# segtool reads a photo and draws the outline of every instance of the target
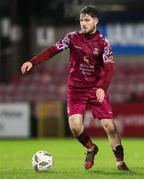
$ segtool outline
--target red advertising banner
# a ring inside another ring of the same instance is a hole
[[[115,122],[117,128],[121,136],[130,137],[144,137],[144,104],[140,103],[142,104],[114,104],[112,105],[113,109],[113,114],[114,114],[113,118]],[[106,134],[102,127],[100,123],[100,120],[96,119],[93,119],[93,117],[91,111],[88,110],[85,115],[84,122],[84,124],[89,134],[89,135],[94,136],[98,136],[96,137],[102,136],[106,136]]]

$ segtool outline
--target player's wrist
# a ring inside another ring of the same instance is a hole
[[[104,88],[100,87],[97,89],[104,91],[105,93],[106,90]]]
[[[33,65],[31,66],[35,65],[31,60],[27,61]]]

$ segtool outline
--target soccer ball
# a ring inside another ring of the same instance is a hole
[[[37,171],[48,171],[52,168],[53,164],[53,156],[49,153],[46,151],[39,151],[35,153],[32,158],[32,164],[33,168]]]

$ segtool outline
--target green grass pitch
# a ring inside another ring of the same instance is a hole
[[[0,179],[16,179],[14,178],[22,179],[20,178],[29,179],[90,179],[144,179],[144,143],[143,139],[123,139],[123,144],[125,148],[125,158],[130,170],[129,172],[120,172],[116,169],[115,164],[115,159],[111,150],[109,143],[107,139],[93,139],[95,143],[99,146],[99,152],[95,159],[95,164],[91,170],[85,170],[83,165],[85,157],[86,149],[75,140],[77,139],[71,138],[64,139],[56,138],[53,139],[50,138],[46,139],[40,139],[18,140],[0,140]],[[46,150],[52,154],[54,158],[54,167],[48,172],[37,172],[32,168],[31,164],[31,160],[34,153],[39,150]]]

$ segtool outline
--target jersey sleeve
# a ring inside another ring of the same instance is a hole
[[[70,42],[70,34],[67,34],[64,38],[60,40],[56,43],[50,47],[41,52],[37,55],[35,56],[31,59],[29,61],[34,65],[38,64],[50,59],[50,58],[64,50],[68,48],[69,48]]]
[[[114,60],[112,52],[112,47],[109,41],[107,41],[109,40],[105,38],[104,44],[104,48],[102,56],[104,64],[104,79],[102,84],[101,86],[102,90],[103,88],[106,92],[107,90],[108,89],[112,79],[114,70]]]
[[[114,60],[112,51],[112,47],[108,39],[106,37],[104,40],[104,47],[102,55],[103,61],[105,63],[114,63]]]

